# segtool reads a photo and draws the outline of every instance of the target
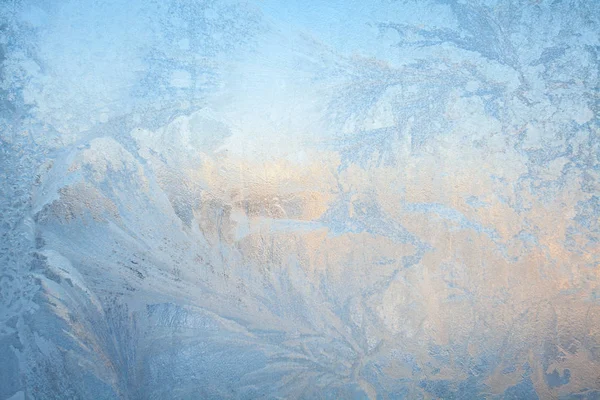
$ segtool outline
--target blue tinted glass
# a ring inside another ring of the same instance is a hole
[[[0,399],[600,399],[600,6],[596,0],[304,0],[0,0]]]

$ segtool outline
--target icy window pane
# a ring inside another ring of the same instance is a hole
[[[214,398],[525,399],[600,399],[600,45],[600,8],[596,0],[376,0],[372,1],[178,0],[5,0],[0,3],[0,399],[210,399]]]

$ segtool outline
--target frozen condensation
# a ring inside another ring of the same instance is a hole
[[[2,0],[0,6],[0,399],[600,399],[600,4],[595,0],[345,0]]]

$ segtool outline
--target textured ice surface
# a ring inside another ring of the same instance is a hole
[[[368,398],[373,399],[600,399],[600,5],[594,0],[277,1],[273,0],[5,0],[0,5],[0,399]]]

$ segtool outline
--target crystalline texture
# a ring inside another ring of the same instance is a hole
[[[13,0],[0,5],[0,399],[110,399],[287,398],[594,399],[600,397],[600,128],[598,94],[600,67],[600,11],[595,1],[490,1],[478,0],[283,2],[271,1]]]

